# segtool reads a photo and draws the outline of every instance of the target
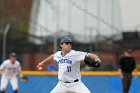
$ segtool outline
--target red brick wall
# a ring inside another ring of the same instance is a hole
[[[140,65],[140,49],[136,49],[138,50],[133,51],[133,56],[135,57],[136,63]]]

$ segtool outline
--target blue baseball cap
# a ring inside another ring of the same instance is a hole
[[[11,52],[9,56],[12,57],[16,57],[16,53],[14,52],[12,52],[12,54]]]
[[[68,37],[63,37],[60,42],[60,44],[67,42],[68,42],[72,43],[72,39]]]

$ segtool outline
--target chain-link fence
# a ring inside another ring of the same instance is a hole
[[[48,37],[44,38],[31,35],[22,31],[16,29],[12,27],[11,26],[7,35],[6,46],[6,58],[8,58],[8,54],[12,51],[14,51],[17,53],[18,57],[17,57],[18,59],[22,64],[24,70],[36,70],[36,65],[41,61],[51,54],[53,53],[53,37]],[[76,42],[73,38],[74,46],[73,44],[73,49],[80,51],[90,52],[98,54],[102,61],[102,63],[101,67],[97,69],[93,69],[88,67],[83,63],[81,65],[81,70],[115,70],[117,69],[117,65],[118,59],[122,52],[124,48],[131,48],[137,51],[139,48],[140,47],[139,40],[135,40],[129,41],[123,39],[118,41],[111,41],[105,40],[102,42],[95,43],[91,43],[85,44]],[[30,37],[41,40],[41,41],[46,42],[43,44],[39,44],[39,45],[34,43],[29,40],[29,36]],[[1,45],[0,47],[2,51],[3,38],[2,37],[0,41]],[[60,38],[57,38],[58,50],[60,50],[59,47]],[[139,61],[138,56],[139,55],[135,55],[135,56],[137,59],[137,61]],[[1,57],[2,56],[2,52],[0,52]],[[2,63],[2,58],[0,57],[1,61]],[[58,65],[54,64],[52,64],[56,66]],[[1,37],[3,35],[2,33]]]
[[[65,0],[65,3],[69,6],[60,6],[64,0],[59,0],[60,2],[55,3],[52,1],[48,0],[44,3],[42,1],[34,0],[19,0],[21,1],[15,0],[16,1],[3,0],[0,4],[0,50],[1,48],[0,55],[0,62],[2,62],[3,50],[4,31],[7,24],[10,24],[10,28],[5,36],[6,36],[6,44],[5,48],[6,50],[6,55],[5,59],[8,58],[8,54],[12,51],[16,52],[18,56],[18,60],[22,63],[23,70],[36,70],[36,65],[41,61],[54,52],[55,49],[59,51],[59,44],[61,36],[70,36],[74,42],[73,49],[81,51],[90,52],[98,54],[102,61],[102,66],[98,69],[94,69],[87,67],[83,62],[81,65],[81,70],[117,70],[117,64],[119,56],[122,54],[123,49],[130,48],[134,50],[134,57],[136,58],[136,62],[140,65],[140,55],[139,57],[140,49],[140,45],[139,43],[140,39],[140,35],[139,31],[126,33],[120,30],[120,20],[117,16],[113,18],[114,12],[104,11],[105,8],[112,9],[111,0],[106,1],[111,3],[104,4],[100,7],[98,0],[89,0],[86,2],[82,0],[80,2],[76,1],[71,1]],[[47,4],[47,8],[48,10],[46,16],[46,20],[44,19],[36,20],[36,18],[43,18],[37,13],[40,13],[38,9],[42,8],[40,4]],[[93,4],[97,4],[98,2],[99,6],[94,8],[98,11],[98,8],[100,8],[99,14],[92,9]],[[109,12],[105,14],[110,14],[110,18],[108,15],[104,16],[104,14],[98,15],[103,12]],[[118,8],[113,7],[114,11],[119,14]],[[57,69],[57,65],[52,63],[51,65],[55,66]],[[54,31],[53,25],[57,26]],[[115,1],[116,7],[118,5],[117,1]],[[41,24],[42,20],[43,22],[47,21],[46,23]],[[54,16],[54,19],[49,17]],[[40,42],[40,43],[33,42],[35,41]],[[56,3],[57,7],[54,7]],[[58,14],[52,14],[56,12]],[[64,16],[63,13],[67,13]]]

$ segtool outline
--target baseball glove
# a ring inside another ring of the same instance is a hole
[[[23,82],[27,82],[28,81],[28,77],[24,75],[20,77],[20,80]]]
[[[90,67],[98,68],[100,66],[101,62],[101,60],[99,58],[93,59],[87,56],[85,56],[84,63]]]

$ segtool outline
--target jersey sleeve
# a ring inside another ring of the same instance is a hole
[[[21,67],[20,63],[18,61],[17,71],[21,71],[22,70]]]
[[[88,53],[86,52],[76,51],[74,60],[77,61],[84,61],[85,57]]]
[[[54,53],[54,58],[52,58],[56,61],[58,61],[58,59],[59,61],[58,56],[60,56],[61,51],[57,51],[59,52]]]
[[[4,70],[6,67],[6,62],[5,61],[1,64],[0,69],[0,70]]]

